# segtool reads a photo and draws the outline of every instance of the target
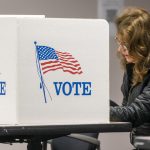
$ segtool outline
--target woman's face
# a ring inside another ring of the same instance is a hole
[[[130,55],[127,47],[125,43],[120,41],[118,37],[116,36],[115,38],[118,46],[117,49],[118,52],[125,58],[128,63],[134,63],[135,61],[135,59]]]

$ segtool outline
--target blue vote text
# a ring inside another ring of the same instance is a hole
[[[92,93],[91,85],[92,86],[91,82],[53,82],[55,88],[56,94],[57,95],[63,94],[63,95],[67,96],[71,95],[78,96],[90,96]]]
[[[0,95],[6,95],[6,82],[0,81]]]

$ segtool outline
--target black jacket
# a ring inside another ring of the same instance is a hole
[[[118,121],[127,122],[131,122],[133,126],[134,132],[136,132],[136,134],[144,135],[145,134],[150,134],[150,91],[150,70],[148,73],[143,80],[144,81],[133,87],[131,85],[132,72],[133,64],[128,64],[127,67],[126,71],[124,75],[123,82],[121,89],[121,90],[123,94],[123,99],[122,106],[120,106],[110,107],[110,117],[111,121]]]

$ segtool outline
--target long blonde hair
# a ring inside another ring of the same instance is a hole
[[[147,73],[150,68],[150,15],[146,10],[139,8],[135,8],[131,7],[133,8],[128,8],[124,10],[122,14],[116,19],[117,33],[123,42],[125,42],[127,46],[129,53],[129,55],[133,57],[136,60],[134,64],[133,73],[132,85],[135,85],[141,82],[143,82],[142,81],[144,77]],[[125,59],[121,59],[121,63],[125,66],[127,63]]]

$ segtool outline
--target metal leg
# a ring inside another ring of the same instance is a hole
[[[42,150],[42,145],[40,141],[32,140],[30,141],[29,141],[27,146],[27,150]]]
[[[100,146],[100,142],[99,140],[99,144],[96,149],[99,150],[101,150]]]
[[[45,141],[43,141],[42,145],[43,149],[41,150],[47,150],[47,140]]]

